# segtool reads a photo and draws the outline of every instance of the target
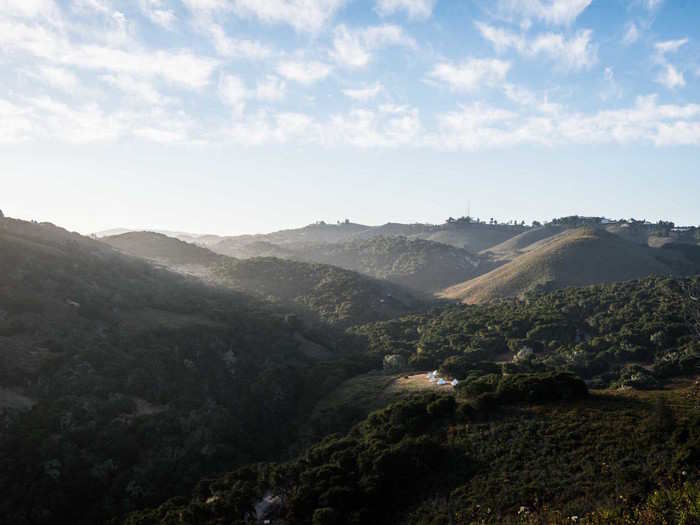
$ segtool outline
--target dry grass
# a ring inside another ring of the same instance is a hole
[[[579,228],[570,230],[540,241],[512,261],[486,274],[444,290],[439,296],[450,299],[457,299],[467,303],[480,303],[498,298],[523,296],[528,291],[539,289],[545,291],[572,286],[581,286],[642,278],[651,275],[670,275],[688,273],[698,270],[690,262],[678,258],[671,263],[660,258],[664,254],[652,248],[635,244],[603,230],[588,228]]]

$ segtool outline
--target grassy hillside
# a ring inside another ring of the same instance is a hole
[[[526,226],[498,224],[489,224],[458,221],[441,225],[432,231],[417,236],[421,238],[432,241],[447,244],[476,253],[486,250],[528,230]]]
[[[155,233],[139,232],[106,238],[102,240],[126,253],[166,265],[176,270],[198,275],[213,283],[255,295],[263,299],[288,306],[310,320],[315,318],[323,322],[344,328],[356,324],[395,317],[413,311],[423,306],[423,302],[401,287],[367,277],[351,271],[328,265],[287,260],[271,257],[258,257],[240,260],[216,254],[207,249]]]
[[[530,248],[535,244],[539,242],[545,241],[551,237],[560,234],[565,228],[555,225],[546,225],[540,227],[531,229],[512,237],[504,242],[491,247],[486,251],[494,254],[497,256],[507,258],[513,258],[521,252]]]
[[[688,524],[700,520],[698,481],[700,457],[700,413],[692,387],[669,392],[623,395],[606,391],[588,396],[573,376],[514,376],[500,384],[497,394],[489,398],[428,394],[393,404],[371,415],[345,435],[330,436],[289,463],[253,466],[202,483],[188,500],[174,500],[157,509],[132,515],[125,523],[135,525],[178,522],[191,524],[252,523],[266,519],[279,523],[348,524],[381,523],[409,524],[536,523],[680,523],[675,517],[685,515]],[[539,396],[533,403],[532,388],[538,389]]]
[[[700,266],[683,253],[672,249],[658,250],[632,243],[600,229],[578,228],[569,230],[540,242],[538,246],[521,255],[510,262],[488,273],[466,282],[446,289],[441,295],[446,298],[457,299],[467,303],[478,303],[504,297],[521,297],[527,292],[537,290],[551,290],[566,287],[635,279],[651,275],[686,275],[700,272]]]
[[[319,398],[348,376],[366,370],[370,364],[353,353],[346,340],[308,330],[303,323],[290,321],[284,308],[274,309],[246,295],[208,286],[120,254],[107,245],[49,225],[0,218],[0,402],[0,462],[0,521],[13,524],[96,523],[188,490],[202,476],[253,461],[278,457],[294,438],[298,423]]]

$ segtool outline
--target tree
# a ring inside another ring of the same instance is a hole
[[[685,297],[685,317],[690,327],[696,338],[700,339],[700,283],[696,281],[683,284],[683,289]]]
[[[1,209],[0,210],[0,219],[4,218],[4,215]]]

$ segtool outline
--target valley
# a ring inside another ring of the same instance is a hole
[[[349,523],[564,523],[575,515],[585,523],[619,523],[667,512],[692,512],[683,505],[696,493],[700,446],[700,316],[693,301],[700,268],[699,244],[670,235],[620,235],[580,217],[533,227],[447,222],[445,228],[396,224],[374,230],[350,224],[322,225],[257,237],[241,252],[217,253],[217,243],[187,242],[158,232],[125,232],[96,239],[74,234],[53,225],[5,218],[0,219],[0,379],[3,516],[12,523],[194,523]],[[437,234],[463,239],[461,247],[434,240]],[[271,249],[277,255],[252,253],[256,247]],[[428,379],[433,369],[443,381]],[[265,497],[274,502],[255,509]]]

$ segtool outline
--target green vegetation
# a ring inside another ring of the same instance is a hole
[[[421,308],[424,302],[400,286],[363,276],[357,273],[329,265],[302,262],[269,257],[258,257],[240,260],[216,254],[204,248],[156,233],[136,232],[103,239],[107,243],[128,254],[163,264],[174,270],[199,276],[212,283],[255,295],[264,300],[280,304],[303,317],[306,321],[333,325],[341,329],[356,324],[396,317]]]
[[[484,305],[451,306],[428,313],[359,327],[354,331],[367,337],[370,351],[380,356],[397,353],[405,355],[416,369],[442,368],[446,373],[459,379],[465,378],[472,372],[481,375],[486,371],[479,363],[485,361],[508,362],[499,368],[504,371],[569,370],[588,380],[593,385],[644,386],[646,377],[651,387],[675,376],[696,373],[700,358],[700,343],[686,317],[687,293],[683,286],[699,281],[648,278],[638,281],[561,290],[547,294],[529,294],[524,301],[502,301]],[[490,369],[488,373],[501,373]]]
[[[366,240],[349,242],[341,244],[324,244],[310,246],[300,251],[299,256],[309,260],[338,266],[378,278],[385,279],[418,290],[432,292],[487,272],[492,266],[487,259],[478,256],[466,250],[445,244],[419,239],[410,239],[399,236],[387,237],[379,236]]]
[[[319,399],[347,377],[367,370],[376,364],[354,353],[351,338],[309,328],[281,308],[275,308],[244,295],[159,270],[144,262],[121,256],[106,245],[48,225],[4,219],[0,223],[0,377],[4,388],[31,409],[16,409],[16,403],[1,407],[0,446],[0,514],[6,523],[95,523],[185,492],[203,476],[259,460],[278,457],[295,438],[298,423]]]
[[[205,248],[158,233],[148,232],[131,232],[123,234],[105,237],[100,240],[127,254],[133,255],[158,262],[168,266],[207,266],[216,263],[222,257]]]
[[[129,516],[127,525],[149,525],[159,523],[213,524],[218,523],[254,523],[258,520],[280,518],[289,523],[333,523],[338,525],[372,523],[438,524],[571,522],[572,515],[586,523],[604,523],[604,517],[645,516],[646,523],[681,523],[664,517],[685,516],[685,524],[698,522],[698,465],[700,461],[700,408],[686,401],[687,390],[645,395],[596,394],[591,396],[570,395],[576,380],[513,376],[506,399],[487,405],[445,395],[427,394],[401,401],[374,413],[347,434],[328,437],[289,463],[251,466],[216,479],[202,481],[190,499],[172,500],[159,508]],[[542,393],[533,406],[529,392],[532,387]],[[254,507],[267,495],[276,505]],[[661,409],[666,415],[657,417]]]
[[[675,243],[656,249],[630,243],[601,230],[563,228],[563,233],[547,238],[542,229],[458,219],[441,226],[385,225],[386,232],[412,228],[412,236],[482,234],[511,239],[493,252],[519,254],[513,262],[534,261],[523,275],[520,297],[472,305],[422,301],[399,285],[330,265],[266,257],[237,260],[157,234],[135,233],[106,239],[111,246],[46,224],[0,219],[0,522],[29,524],[124,522],[130,525],[254,523],[267,519],[306,524],[402,523],[409,524],[536,523],[699,523],[700,394],[696,380],[700,365],[700,278],[654,278],[539,293],[562,284],[563,265],[577,264],[573,284],[592,275],[582,262],[611,257],[610,279],[659,264],[671,274],[683,274],[700,264],[697,247]],[[283,233],[315,253],[347,262],[384,278],[431,286],[468,260],[467,251],[413,238],[379,236],[349,222],[331,226],[323,224]],[[457,383],[431,382],[425,371],[434,370]],[[168,272],[163,265],[207,280]],[[624,251],[631,266],[617,265]],[[325,238],[319,246],[304,237]]]
[[[255,258],[246,260],[226,259],[213,269],[213,274],[218,282],[235,289],[244,290],[265,299],[297,306],[302,314],[308,312],[319,318],[323,322],[344,328],[353,325],[380,319],[388,319],[423,308],[424,303],[409,292],[399,286],[373,279],[351,271],[328,265],[301,262],[271,258]]]

